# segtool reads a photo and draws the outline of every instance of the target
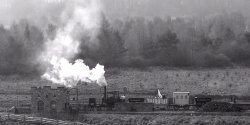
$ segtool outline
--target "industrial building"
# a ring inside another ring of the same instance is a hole
[[[64,87],[51,88],[51,86],[46,86],[42,87],[32,87],[31,90],[31,112],[35,114],[48,116],[51,117],[57,117],[58,114],[61,113],[65,112],[69,105],[69,100],[70,102],[69,96],[70,94],[68,89]]]

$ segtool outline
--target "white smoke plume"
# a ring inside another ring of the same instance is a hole
[[[78,37],[82,35],[90,37],[90,41],[96,37],[101,22],[101,7],[100,0],[70,0],[61,16],[62,21],[65,25],[58,29],[56,37],[54,40],[48,40],[46,46],[46,51],[42,54],[43,59],[47,61],[52,65],[42,77],[55,83],[67,86],[68,87],[72,87],[76,85],[79,81],[86,82],[96,83],[102,86],[107,84],[104,75],[105,71],[104,70],[104,66],[97,64],[95,68],[91,69],[86,65],[85,65],[83,60],[79,59],[74,62],[75,63],[70,63],[67,59],[73,58],[75,54],[79,53],[79,47],[80,43]]]

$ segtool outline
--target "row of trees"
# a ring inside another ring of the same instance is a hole
[[[39,73],[41,70],[41,62],[36,58],[40,55],[43,50],[44,40],[44,35],[42,31],[38,28],[29,24],[27,20],[23,20],[18,23],[13,23],[13,25],[8,29],[6,29],[2,26],[0,26],[0,73],[3,74],[14,74],[18,73],[22,74]]]
[[[103,17],[103,24],[98,38],[100,45],[97,51],[89,51],[88,55],[85,50],[90,50],[83,47],[84,54],[80,56],[86,58],[95,62],[100,62],[108,66],[132,66],[136,67],[161,65],[162,66],[187,67],[225,67],[237,65],[246,66],[250,65],[250,33],[247,31],[249,26],[246,18],[239,13],[223,13],[223,14],[202,18],[184,17],[186,18],[174,18],[170,17],[166,19],[158,18],[157,17],[153,19],[135,18],[109,21]]]
[[[93,46],[87,38],[83,37],[81,40],[80,53],[74,57],[84,59],[88,65],[93,66],[97,63],[103,64],[106,66],[133,66],[131,67],[158,66],[189,67],[224,67],[238,65],[249,66],[250,62],[250,33],[247,31],[249,26],[246,18],[238,13],[223,13],[223,14],[201,18],[188,17],[178,18],[171,17],[164,19],[160,18],[146,19],[141,17],[112,20],[108,20],[103,16],[101,27],[96,39],[97,46]],[[0,73],[8,74],[15,73],[41,73],[42,63],[37,57],[42,53],[45,42],[49,39],[54,39],[56,32],[57,26],[49,24],[45,31],[29,24],[28,21],[23,20],[16,24],[14,23],[9,29],[5,29],[2,25],[0,28]]]

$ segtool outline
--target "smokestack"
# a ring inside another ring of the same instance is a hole
[[[104,102],[106,105],[107,97],[107,93],[106,86],[104,86]]]

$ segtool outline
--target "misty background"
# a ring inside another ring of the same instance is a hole
[[[82,33],[80,51],[71,61],[79,58],[84,60],[86,64],[92,67],[99,63],[105,65],[105,67],[133,67],[142,68],[150,66],[189,67],[221,67],[250,66],[250,19],[250,8],[249,10],[250,1],[246,0],[105,0],[101,3],[103,7],[100,30],[95,41],[91,40]],[[37,57],[44,51],[46,42],[49,39],[53,40],[56,35],[56,31],[66,23],[64,18],[71,18],[69,17],[62,17],[63,10],[70,9],[70,0],[1,0],[0,9],[0,74],[36,74],[40,75],[45,72],[47,64]]]

